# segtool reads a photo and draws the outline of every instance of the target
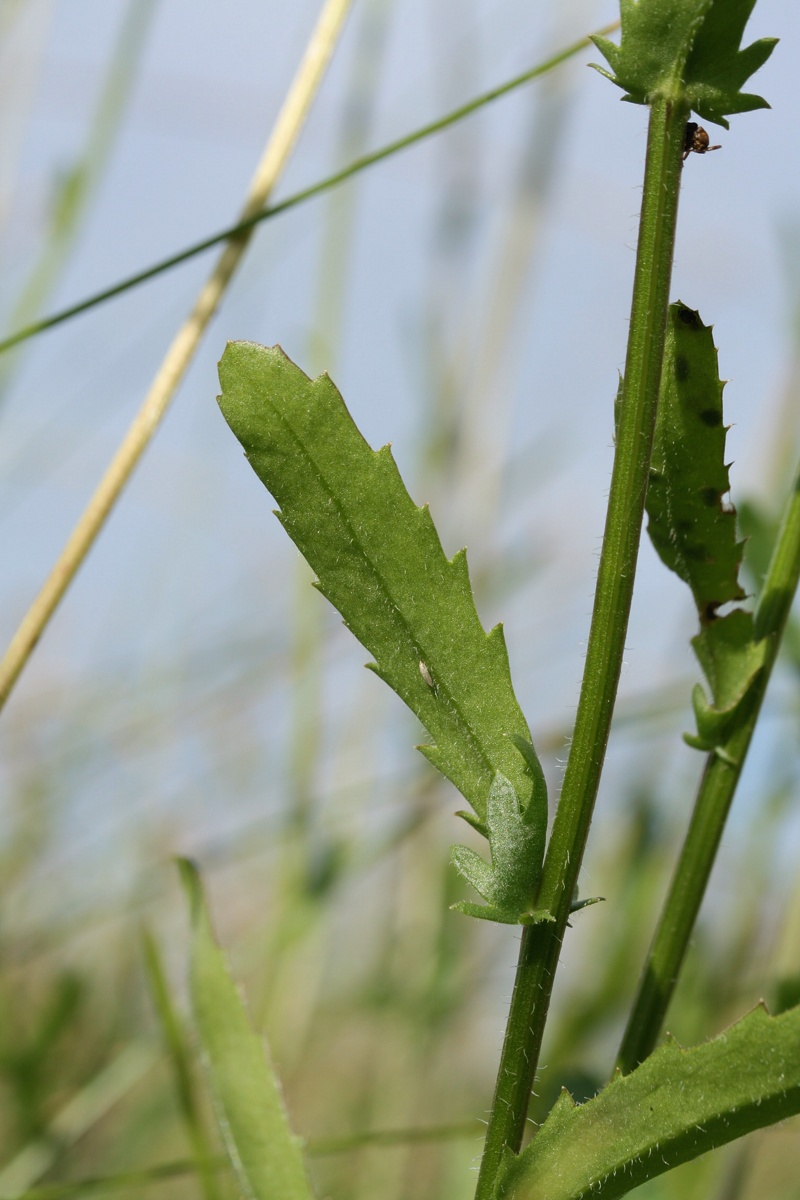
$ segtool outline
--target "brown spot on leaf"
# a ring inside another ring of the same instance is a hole
[[[691,309],[682,304],[678,311],[678,317],[683,324],[694,330],[703,330],[703,324],[697,311]]]

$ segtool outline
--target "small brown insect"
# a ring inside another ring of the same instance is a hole
[[[690,153],[704,154],[721,148],[720,145],[709,146],[709,136],[706,130],[694,122],[687,122],[684,139],[684,152],[681,159],[685,161]]]

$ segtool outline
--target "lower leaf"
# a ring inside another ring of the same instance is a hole
[[[508,1155],[500,1173],[495,1194],[498,1200],[612,1200],[626,1194],[648,1180],[711,1149],[800,1112],[800,1006],[773,1018],[762,1005],[715,1039],[686,1050],[671,1038],[632,1073],[617,1077],[592,1100],[577,1106],[565,1090],[527,1149],[517,1157]]]

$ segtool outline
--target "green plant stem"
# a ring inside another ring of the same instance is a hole
[[[18,330],[0,341],[0,355],[40,333],[55,327],[116,297],[217,246],[248,233],[257,225],[281,214],[347,181],[364,170],[457,123],[492,102],[551,70],[592,44],[588,35],[568,46],[537,66],[482,94],[440,118],[368,154],[359,157],[339,171],[267,208],[234,224],[87,298]],[[619,28],[619,21],[615,21],[596,31],[598,35],[603,36]]]
[[[698,790],[692,818],[647,959],[616,1064],[624,1074],[632,1070],[651,1053],[660,1034],[717,853],[724,828],[800,578],[800,470],[789,497],[754,618],[754,637],[768,640],[767,660],[755,682],[744,721],[719,748],[709,754]]]
[[[537,907],[551,911],[555,923],[527,927],[523,933],[516,977],[475,1200],[490,1200],[504,1149],[520,1150],[560,948],[583,856],[607,744],[622,661],[635,575],[661,372],[680,183],[682,149],[688,109],[657,98],[651,109],[624,387],[604,537],[579,704],[561,796],[546,857]]]

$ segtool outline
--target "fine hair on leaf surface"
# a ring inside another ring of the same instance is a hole
[[[762,1005],[714,1040],[686,1050],[670,1038],[639,1068],[627,1076],[617,1076],[597,1097],[580,1106],[564,1091],[528,1149],[517,1157],[508,1156],[496,1193],[498,1200],[587,1200],[591,1196],[614,1200],[675,1166],[752,1131],[800,1112],[800,1007],[773,1018]]]

